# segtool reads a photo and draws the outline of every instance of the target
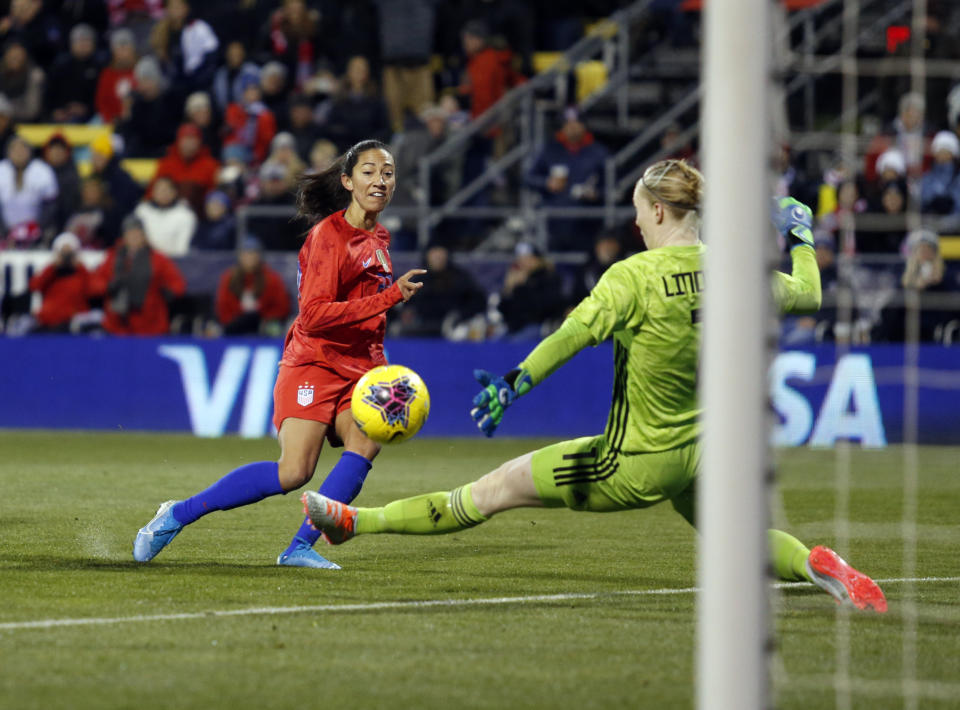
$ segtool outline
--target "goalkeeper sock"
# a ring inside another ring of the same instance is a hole
[[[807,573],[805,563],[810,553],[809,549],[796,538],[789,534],[775,529],[769,529],[768,534],[768,544],[774,572],[779,579],[787,581],[811,581]]]
[[[331,499],[345,503],[350,503],[359,493],[372,464],[369,460],[357,453],[345,451],[319,488],[319,493]],[[304,543],[312,547],[320,537],[320,532],[311,525],[308,518],[304,520],[284,554],[289,554],[300,544]]]
[[[240,467],[224,476],[203,491],[173,506],[171,512],[174,518],[183,525],[192,523],[204,515],[217,510],[226,510],[250,504],[271,496],[284,493],[279,481],[278,466],[277,462],[257,462]]]
[[[470,490],[473,484],[468,484],[452,491],[437,492],[396,501],[379,508],[358,508],[355,534],[376,533],[423,534],[438,534],[454,532],[478,525],[488,519],[479,512],[474,504]]]

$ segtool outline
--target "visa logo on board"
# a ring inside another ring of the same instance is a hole
[[[816,374],[816,356],[799,350],[779,353],[771,366],[769,375],[771,403],[779,418],[771,433],[771,444],[778,446],[832,446],[839,440],[859,441],[863,447],[885,447],[887,442],[871,360],[868,355],[853,353],[840,357],[833,368],[825,397],[817,411],[806,394],[789,383],[796,382],[812,383]],[[159,346],[158,354],[177,363],[193,433],[199,436],[216,437],[227,433],[227,426],[236,404],[242,400],[238,432],[241,436],[254,438],[276,434],[270,421],[273,391],[281,352],[278,346],[231,345],[225,349],[218,368],[211,378],[203,348],[197,345],[169,344]]]

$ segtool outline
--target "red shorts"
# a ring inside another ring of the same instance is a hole
[[[278,432],[285,418],[296,418],[316,421],[332,425],[340,412],[350,408],[352,393],[357,380],[346,378],[328,368],[316,365],[308,364],[296,366],[280,365],[274,392],[274,409],[273,422]]]

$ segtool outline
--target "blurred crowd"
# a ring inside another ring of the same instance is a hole
[[[220,278],[206,333],[278,332],[290,312],[290,294],[262,257],[263,252],[297,251],[307,225],[290,218],[296,178],[304,171],[323,170],[345,149],[361,139],[378,138],[393,145],[401,174],[414,175],[417,159],[529,77],[534,50],[564,50],[582,36],[586,21],[609,14],[627,2],[576,3],[566,0],[515,3],[504,0],[358,0],[346,3],[335,0],[11,0],[0,24],[0,250],[52,250],[54,261],[29,282],[35,297],[32,318],[9,328],[10,304],[3,304],[9,332],[105,330],[112,333],[156,334],[169,331],[169,309],[186,291],[177,261],[201,251],[236,251],[237,263]],[[549,204],[564,205],[598,201],[604,151],[574,113],[568,116],[528,179]],[[569,297],[532,308],[519,297],[539,275],[539,254],[518,255],[502,292],[504,321],[481,330],[511,332],[559,316]],[[488,310],[487,293],[472,289],[445,254],[457,244],[435,243],[423,256],[437,265],[437,300],[446,288],[462,288],[456,302],[467,318]],[[496,147],[496,136],[484,136],[459,160],[437,173],[431,199],[438,201],[478,174]],[[451,321],[423,306],[423,312],[396,325],[398,331],[439,334]],[[417,187],[412,179],[399,184],[395,204],[415,204]],[[101,249],[107,257],[89,274],[76,254]],[[256,212],[240,226],[234,213],[240,204],[282,209]],[[40,140],[23,127],[57,125]],[[138,159],[150,167],[146,177],[130,167]],[[99,132],[78,135],[71,127],[104,128]],[[559,234],[558,248],[572,239]]]
[[[0,250],[53,250],[54,262],[32,279],[33,306],[3,302],[5,332],[105,330],[114,333],[165,333],[170,329],[170,308],[189,317],[192,334],[276,333],[291,316],[291,293],[263,255],[297,251],[308,225],[292,219],[296,176],[326,166],[359,139],[378,138],[391,144],[401,176],[393,204],[403,207],[421,202],[416,162],[531,75],[534,52],[566,49],[582,36],[587,23],[629,3],[624,0],[575,3],[570,0],[351,0],[11,0],[0,26]],[[858,158],[782,148],[777,191],[813,206],[827,305],[818,317],[787,321],[785,337],[793,343],[833,337],[858,342],[901,339],[908,293],[919,294],[936,314],[920,319],[921,338],[945,341],[945,333],[960,331],[960,311],[938,295],[960,291],[957,268],[941,254],[941,234],[960,234],[960,83],[931,79],[922,96],[886,78],[876,120],[863,117]],[[478,242],[461,238],[477,225],[466,219],[445,219],[421,255],[430,270],[428,295],[390,320],[395,335],[441,335],[452,338],[525,337],[548,330],[589,289],[611,260],[644,248],[631,224],[605,229],[600,219],[550,215],[547,220],[548,254],[529,240],[529,224],[507,235],[513,259],[493,282],[475,283],[460,256]],[[606,188],[604,165],[612,150],[590,130],[590,119],[572,108],[562,113],[542,149],[508,188],[528,190],[548,209],[600,206]],[[506,134],[493,130],[473,138],[467,150],[431,171],[430,203],[439,204],[484,171],[491,156],[503,152]],[[696,26],[680,1],[657,0],[645,29],[671,47],[693,45]],[[207,285],[209,305],[191,304],[180,266],[202,252],[236,254],[236,263]],[[950,19],[957,9],[931,0],[929,56],[960,59]],[[662,134],[661,153],[696,161],[695,146],[678,141],[683,126],[674,123]],[[391,224],[396,249],[419,248],[410,222]],[[102,250],[107,257],[88,273],[76,253]],[[835,295],[847,287],[852,302],[835,308]],[[41,139],[24,128],[56,123]],[[262,207],[238,224],[238,206]],[[486,188],[467,204],[483,206],[490,195]],[[908,212],[923,215],[924,229],[908,223]],[[71,128],[94,130],[87,140]]]

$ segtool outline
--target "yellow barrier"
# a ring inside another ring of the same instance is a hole
[[[60,124],[19,124],[16,129],[17,134],[33,147],[42,147],[54,133],[61,133],[73,147],[89,145],[94,139],[101,135],[111,136],[113,131],[110,125]]]
[[[960,236],[940,236],[940,248],[941,254],[944,259],[960,259]]]

